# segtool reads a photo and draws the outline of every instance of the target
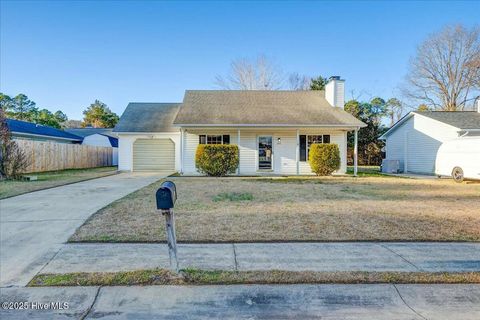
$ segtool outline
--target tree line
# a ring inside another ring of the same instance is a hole
[[[88,106],[83,112],[84,117],[83,121],[77,120],[69,120],[66,114],[60,110],[53,112],[45,108],[39,108],[34,101],[29,99],[27,95],[21,93],[11,97],[0,92],[0,107],[4,112],[6,118],[15,119],[52,127],[59,129],[87,127],[102,128],[113,128],[119,120],[119,116],[108,108],[106,104],[98,100]]]

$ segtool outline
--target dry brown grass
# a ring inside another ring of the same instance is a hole
[[[50,274],[41,274],[36,276],[30,281],[29,286],[107,286],[130,285],[209,285],[232,284],[310,284],[333,283],[351,284],[394,283],[430,284],[439,283],[447,284],[458,283],[480,283],[480,272],[452,273],[410,272],[331,272],[295,271],[272,270],[268,271],[224,271],[220,270],[210,271],[191,269],[182,270],[179,275],[164,269],[148,270],[126,271],[122,272]]]
[[[384,177],[270,178],[199,178],[176,177],[171,179],[176,183],[179,196],[176,211],[177,237],[179,241],[192,242],[291,241],[339,241],[343,240],[426,241],[480,241],[480,184],[456,184],[450,180],[419,180]],[[111,204],[94,215],[72,236],[71,241],[165,241],[164,220],[155,209],[154,194],[161,182],[157,182]],[[252,194],[252,200],[229,201],[227,196],[224,201],[218,201],[218,194]]]

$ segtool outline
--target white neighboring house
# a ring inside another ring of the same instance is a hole
[[[175,171],[189,175],[199,174],[195,166],[195,153],[199,144],[235,144],[239,146],[239,164],[238,175],[276,174],[292,175],[313,174],[307,160],[309,148],[312,143],[336,143],[340,148],[341,166],[337,173],[345,173],[347,169],[347,131],[355,132],[366,125],[344,110],[344,80],[332,76],[324,91],[248,91],[226,90],[186,90],[183,103],[130,103],[123,114],[114,130],[119,136],[119,170],[137,171],[148,170],[158,170]]]
[[[83,138],[82,144],[86,145],[108,147],[112,147],[112,165],[117,166],[118,164],[118,139],[117,134],[112,132],[113,128],[76,128],[72,129],[66,129],[65,131],[79,136]]]
[[[427,111],[421,112],[417,111],[409,113],[395,124],[384,134],[379,138],[386,141],[385,152],[386,150],[386,160],[400,161],[400,171],[404,172],[424,174],[435,174],[435,163],[438,151],[441,145],[445,142],[464,136],[476,135],[480,134],[480,107],[475,111],[458,111],[454,112],[442,111]]]

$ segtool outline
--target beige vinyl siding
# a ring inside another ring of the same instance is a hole
[[[240,174],[245,175],[258,174],[258,151],[257,140],[258,136],[272,136],[273,148],[273,172],[277,174],[295,175],[297,171],[296,164],[296,130],[288,130],[284,129],[274,130],[263,130],[241,129],[239,150],[240,152]],[[199,134],[205,134],[219,135],[230,134],[230,144],[238,144],[237,134],[238,130],[220,129],[210,129],[212,128],[200,129],[189,129],[185,134],[185,142],[184,165],[183,170],[185,174],[199,174],[195,166],[195,155],[199,140]],[[338,173],[346,173],[346,132],[338,130],[334,131],[309,129],[301,129],[299,134],[329,134],[331,137],[331,143],[335,143],[339,145],[341,160],[341,167]],[[312,174],[311,169],[308,162],[299,162],[300,174]]]
[[[300,135],[304,134],[311,135],[330,135],[330,142],[338,145],[340,153],[341,164],[340,168],[336,173],[346,173],[347,165],[346,159],[347,155],[347,146],[346,131],[328,131],[324,130],[320,131],[308,130],[304,130],[300,131]],[[299,170],[300,174],[304,175],[309,174],[313,174],[309,165],[308,161],[303,161],[305,162],[299,161]]]
[[[273,138],[274,160],[274,169],[276,173],[281,174],[293,175],[296,174],[296,132],[283,132],[275,133]],[[278,139],[280,138],[280,144]]]
[[[133,171],[174,171],[175,169],[175,146],[173,141],[169,139],[137,139],[133,144]]]
[[[237,131],[233,131],[230,129],[220,130],[222,129],[217,130],[205,129],[206,130],[198,129],[190,129],[185,132],[184,143],[185,141],[184,151],[185,149],[184,157],[184,161],[183,170],[185,174],[199,174],[196,168],[195,163],[195,158],[196,150],[198,146],[199,142],[199,135],[207,134],[210,135],[230,135],[230,144],[237,145]]]
[[[241,131],[240,136],[241,143],[240,144],[240,172],[242,175],[247,174],[255,174],[257,170],[258,154],[257,149],[257,145],[256,141],[257,137],[255,132]]]
[[[197,146],[198,148],[199,140],[198,134],[188,132],[184,132],[184,150],[183,161],[184,159],[183,169],[184,173],[189,174],[193,174],[198,173],[196,169],[195,162],[195,157]]]

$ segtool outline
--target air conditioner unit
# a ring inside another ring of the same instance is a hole
[[[382,172],[387,173],[400,173],[400,161],[398,160],[391,160],[383,159],[382,161],[381,170]]]

